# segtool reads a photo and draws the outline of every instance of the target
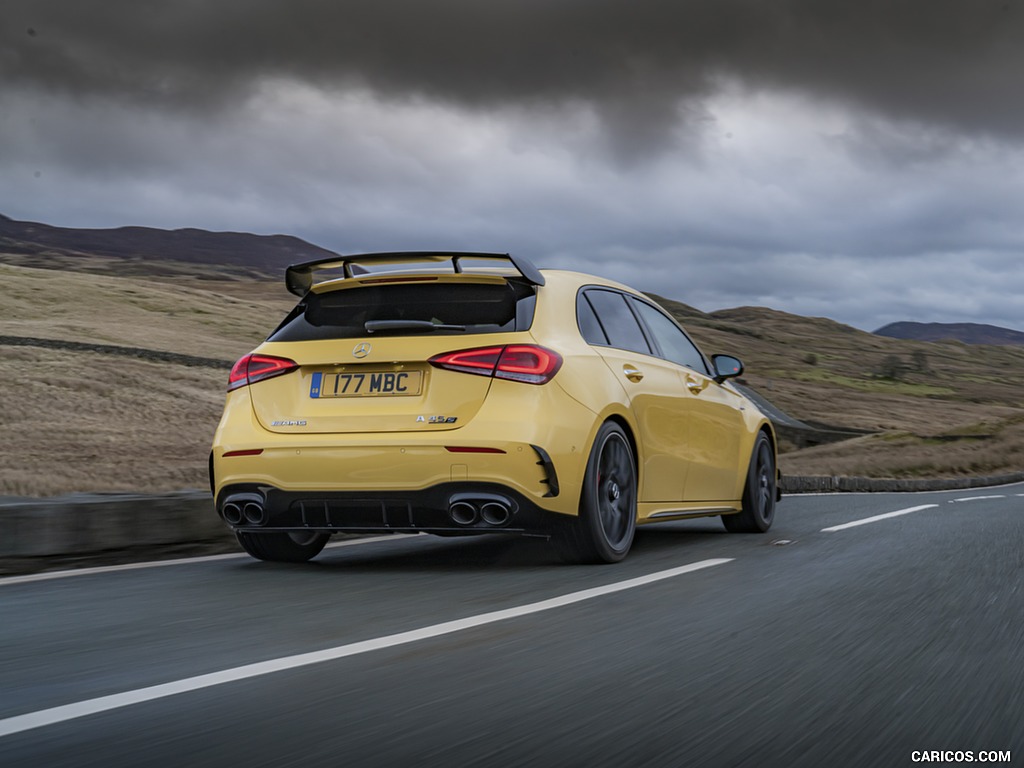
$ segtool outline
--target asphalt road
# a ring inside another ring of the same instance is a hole
[[[308,566],[262,564],[242,556],[0,580],[0,766],[190,766],[759,766],[913,766],[921,751],[1024,764],[1024,485],[976,492],[787,497],[768,535],[727,535],[716,518],[642,528],[630,558],[615,566],[562,566],[542,541],[396,537],[330,548]],[[829,529],[899,511],[864,524]]]

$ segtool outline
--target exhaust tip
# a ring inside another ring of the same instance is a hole
[[[226,522],[232,525],[236,525],[240,524],[243,518],[243,513],[242,509],[238,504],[231,502],[226,502],[222,508],[222,516]]]
[[[453,522],[459,525],[468,526],[476,522],[478,513],[476,507],[472,504],[466,501],[458,501],[453,503],[449,507],[449,515]]]
[[[254,502],[247,502],[244,506],[242,511],[245,519],[248,523],[255,525],[262,525],[265,521],[265,512],[263,506]]]
[[[267,524],[269,517],[265,505],[264,497],[258,493],[235,492],[226,496],[221,504],[220,513],[225,522],[232,526],[256,525],[261,526]]]
[[[482,520],[489,525],[500,526],[507,524],[511,516],[511,511],[508,506],[500,502],[492,501],[482,505],[480,512]]]

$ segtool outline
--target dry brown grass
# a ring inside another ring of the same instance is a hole
[[[141,347],[213,358],[236,359],[260,341],[282,315],[294,304],[294,298],[281,286],[251,288],[246,296],[243,282],[206,282],[182,278],[173,282],[136,277],[113,277],[73,272],[25,268],[0,264],[0,334]]]
[[[1024,427],[1019,422],[1005,424],[995,436],[949,440],[897,432],[865,437],[842,443],[815,447],[783,455],[781,461],[783,471],[795,475],[841,475],[906,478],[1000,475],[1021,470],[1024,453]]]
[[[4,443],[0,455],[0,495],[50,496],[79,491],[164,491],[206,487],[206,464],[211,440],[223,403],[226,372],[88,353],[3,347],[0,374],[4,381],[4,396],[0,402],[0,421],[4,426]]]

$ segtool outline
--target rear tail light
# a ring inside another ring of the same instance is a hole
[[[508,345],[462,350],[443,354],[432,357],[429,361],[433,366],[449,370],[534,384],[543,384],[551,380],[562,365],[563,359],[557,352],[537,345]]]
[[[237,361],[230,372],[227,390],[231,391],[264,380],[291,372],[299,367],[297,363],[289,359],[257,354],[249,354]]]

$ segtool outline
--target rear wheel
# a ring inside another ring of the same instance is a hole
[[[747,480],[742,501],[742,512],[735,514],[723,515],[721,519],[728,532],[758,533],[767,531],[771,526],[774,516],[777,492],[774,454],[768,437],[762,432],[757,438],[748,469]]]
[[[244,550],[254,558],[267,561],[297,563],[306,562],[321,552],[329,538],[329,534],[310,532],[263,532],[259,533],[236,531],[236,538]]]
[[[556,532],[554,538],[555,544],[563,558],[571,562],[604,563],[618,562],[627,555],[634,537],[637,511],[637,490],[636,467],[629,441],[621,427],[613,422],[606,422],[599,431],[590,455],[585,474],[578,517]]]

